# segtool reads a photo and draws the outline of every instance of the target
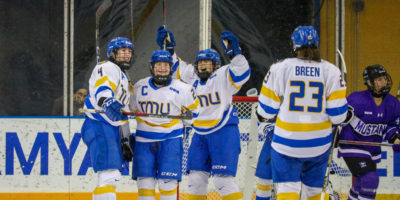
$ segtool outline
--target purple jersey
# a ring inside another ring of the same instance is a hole
[[[400,103],[396,98],[389,94],[385,96],[380,106],[377,106],[370,91],[353,92],[347,99],[349,105],[353,106],[355,115],[351,122],[343,128],[339,138],[342,140],[349,140],[381,143],[383,139],[387,140],[389,138],[399,129]],[[381,146],[349,145],[340,144],[338,157],[359,157],[370,158],[376,163],[380,162],[381,156]]]

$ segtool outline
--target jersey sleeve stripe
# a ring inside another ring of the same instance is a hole
[[[274,108],[266,105],[260,102],[259,103],[260,107],[264,110],[263,111],[269,114],[274,115],[278,113],[279,112],[279,108],[277,109]]]
[[[304,140],[294,140],[286,138],[281,137],[277,135],[274,135],[273,140],[273,142],[285,145],[286,146],[297,148],[310,148],[314,147],[323,146],[331,142],[332,138],[332,134],[329,134],[329,135],[325,137],[312,139]]]
[[[233,82],[238,83],[236,82],[240,82],[247,78],[250,74],[250,70],[251,72],[250,67],[249,69],[242,74],[243,75],[236,76],[231,69],[227,70],[229,71],[229,74]]]
[[[97,80],[95,84],[95,87],[97,87],[103,84],[107,81],[108,81],[108,82],[111,87],[113,91],[115,91],[117,87],[116,84],[109,80],[107,76],[105,76],[102,78]]]
[[[345,98],[346,96],[346,90],[337,90],[339,91],[335,91],[330,94],[327,98],[327,101],[339,99]]]
[[[95,94],[95,98],[97,99],[97,95],[102,92],[106,90],[110,90],[112,94],[113,97],[114,95],[114,93],[110,87],[106,86],[100,86],[97,90]]]
[[[232,79],[230,75],[229,78],[229,79],[231,83],[234,87],[235,89],[240,90],[241,86],[240,84],[240,86],[236,86],[234,81]]]
[[[344,114],[348,109],[348,104],[345,104],[344,106],[333,108],[326,108],[326,111],[329,116],[336,116]]]
[[[199,104],[199,100],[200,99],[196,98],[195,103],[192,104],[187,107],[189,110],[194,110],[198,108]]]
[[[137,124],[138,123],[143,123],[149,126],[156,127],[158,127],[169,128],[174,126],[180,122],[180,119],[172,119],[170,123],[160,124],[155,124],[144,120],[139,117],[136,117]]]
[[[276,102],[280,103],[280,97],[276,95],[274,91],[270,90],[270,89],[263,85],[261,90],[261,94],[275,101]]]
[[[300,132],[306,132],[322,130],[326,129],[331,128],[332,124],[329,120],[319,123],[296,123],[284,122],[279,118],[277,118],[276,122],[276,126],[277,126],[282,129],[287,131]]]

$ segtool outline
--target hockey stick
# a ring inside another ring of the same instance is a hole
[[[396,98],[400,98],[400,82],[399,80],[398,90],[397,91]]]
[[[166,0],[163,0],[162,4],[163,12],[163,23],[164,29],[167,29],[166,14]],[[170,39],[169,33],[167,31],[167,35],[165,39],[164,38],[163,46],[163,50],[166,50],[167,41],[168,42],[172,41]]]
[[[344,82],[347,83],[347,70],[345,60],[343,55],[339,49],[336,49],[337,52],[339,56],[342,63],[340,70],[341,70],[341,75]]]
[[[334,126],[333,131],[334,135],[332,145],[330,148],[330,152],[329,156],[327,169],[325,174],[323,186],[322,191],[320,198],[320,200],[324,200],[327,186],[329,178],[330,171],[334,148],[334,143],[336,140],[336,139],[340,133],[341,129],[339,126]],[[345,86],[347,81],[347,72],[345,60],[343,55],[339,49],[335,49],[338,54],[341,60],[342,64],[340,68],[342,81],[343,81],[343,86]]]
[[[339,140],[339,143],[342,144],[348,144],[357,145],[374,146],[390,146],[390,147],[394,145],[392,144],[386,143],[370,142],[357,141],[349,140]]]
[[[122,113],[125,115],[143,117],[151,117],[158,118],[177,119],[191,119],[193,118],[193,114],[190,110],[186,109],[186,111],[180,115],[162,115],[146,113],[136,112],[129,112],[123,111]],[[104,110],[88,109],[81,108],[80,110],[79,108],[79,112],[83,113],[87,112],[88,113],[105,113],[105,111]]]
[[[100,57],[99,36],[99,26],[101,17],[104,13],[112,4],[111,0],[104,0],[102,4],[99,7],[96,12],[96,25],[95,30],[96,48],[96,60],[98,64],[100,61]]]

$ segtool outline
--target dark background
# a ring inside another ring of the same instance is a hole
[[[53,101],[63,95],[64,7],[64,1],[44,0],[0,0],[0,52],[0,81],[0,116],[11,116],[62,115],[62,113],[52,113]],[[218,50],[222,56],[222,50],[220,46],[219,36],[223,30],[230,30],[236,34],[245,47],[252,71],[250,80],[242,88],[237,95],[244,95],[247,90],[252,88],[260,89],[262,80],[270,65],[277,60],[293,56],[290,36],[295,27],[299,25],[310,25],[313,19],[314,0],[254,0],[250,1],[240,0],[214,0],[212,6],[212,47]],[[100,43],[102,60],[106,59],[106,49],[108,41],[114,36],[122,36],[131,38],[135,45],[135,62],[129,73],[135,82],[149,75],[149,59],[152,52],[159,48],[155,42],[157,27],[163,23],[162,0],[157,0],[113,0],[112,7],[105,12],[100,21]],[[87,88],[87,83],[92,69],[96,63],[95,40],[95,12],[103,0],[74,0],[74,90],[80,88]],[[192,64],[199,49],[199,1],[168,0],[166,5],[167,11],[167,27],[173,31],[177,43],[176,52],[184,60]],[[223,55],[223,65],[230,61]]]

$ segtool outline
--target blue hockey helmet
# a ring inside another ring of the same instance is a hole
[[[297,49],[303,47],[314,47],[312,46],[318,47],[319,45],[319,37],[317,32],[313,26],[298,26],[294,31],[292,34],[291,38],[293,42],[294,49]]]
[[[109,42],[107,52],[107,57],[110,58],[111,56],[111,52],[114,52],[115,55],[117,51],[120,48],[128,48],[132,49],[133,52],[134,48],[134,45],[131,40],[127,39],[129,38],[121,37],[115,37]]]
[[[164,50],[157,50],[155,51],[154,51],[150,59],[151,66],[150,69],[152,77],[152,81],[158,85],[159,85],[163,86],[168,84],[170,82],[171,76],[172,71],[171,71],[173,60],[171,55],[168,51]],[[170,71],[168,75],[156,75],[154,72],[154,67],[156,62],[165,62],[169,63]]]
[[[155,62],[166,62],[170,63],[171,66],[173,62],[173,60],[171,55],[168,51],[164,50],[158,50],[154,51],[151,57],[150,62],[153,66]]]
[[[219,65],[220,65],[221,62],[220,57],[217,51],[213,49],[209,48],[211,49],[207,49],[199,51],[196,57],[196,63],[197,65],[198,61],[205,60],[211,60],[214,64]]]

